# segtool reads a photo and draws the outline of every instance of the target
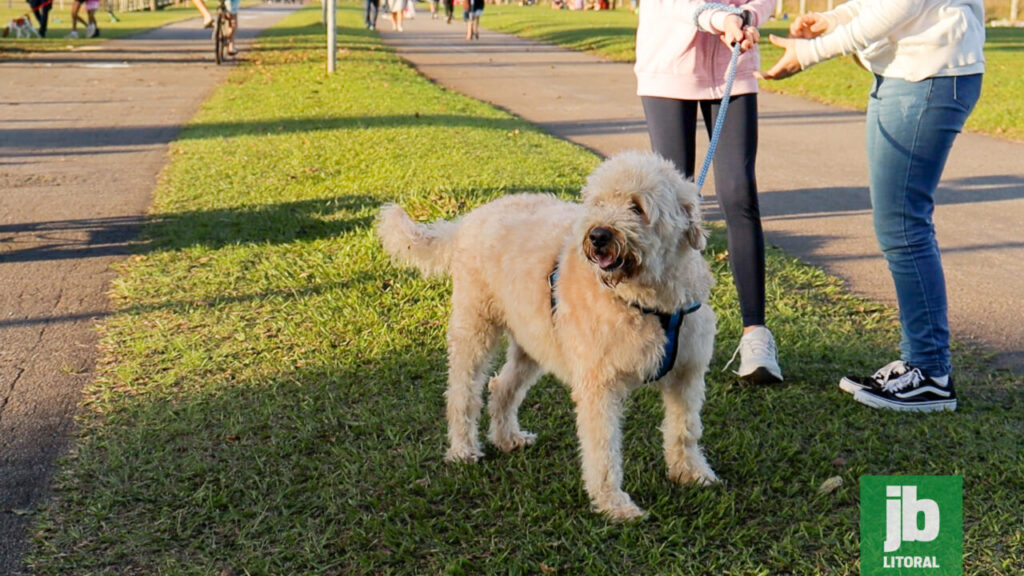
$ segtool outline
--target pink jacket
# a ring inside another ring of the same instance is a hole
[[[700,6],[707,3],[701,0],[640,0],[640,12],[636,43],[636,63],[634,68],[637,78],[637,95],[690,100],[722,99],[731,52],[717,34],[700,31],[694,23],[694,15]],[[759,90],[753,72],[760,68],[760,55],[756,47],[740,55],[732,95],[755,93]],[[753,12],[752,24],[756,27],[769,20],[777,0],[721,0],[719,4],[728,4]],[[729,12],[718,9],[708,9],[700,13],[700,24],[703,29],[719,32]]]

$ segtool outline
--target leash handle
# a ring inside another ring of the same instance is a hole
[[[740,43],[734,43],[732,47],[732,53],[726,79],[726,83],[724,93],[712,132],[707,153],[702,167],[696,182],[698,189],[702,188],[715,153],[728,108],[732,89],[733,82],[735,78],[738,60],[741,50]]]

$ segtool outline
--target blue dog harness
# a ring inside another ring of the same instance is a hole
[[[669,372],[674,365],[678,350],[679,338],[679,331],[683,320],[686,315],[691,314],[700,308],[701,302],[695,301],[670,314],[639,306],[634,303],[630,305],[644,313],[657,316],[660,324],[666,335],[666,341],[664,347],[664,353],[661,365],[656,375],[645,380],[645,384],[659,380]],[[557,303],[555,292],[555,287],[558,277],[558,268],[557,264],[548,278],[550,290],[551,311],[553,316]]]

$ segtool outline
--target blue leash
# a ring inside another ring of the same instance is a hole
[[[736,73],[736,68],[740,51],[740,46],[738,43],[733,45],[731,58],[725,85],[724,93],[712,132],[707,153],[699,175],[696,181],[697,188],[701,190],[706,177],[716,150],[728,108],[733,83]]]
[[[726,78],[724,93],[712,132],[707,153],[700,173],[696,181],[698,190],[702,189],[715,152],[724,122],[729,104],[733,82],[735,78],[738,59],[741,51],[739,43],[735,43],[732,47],[731,58]],[[744,16],[744,10],[731,5],[716,3],[706,3],[696,10],[693,18],[694,23],[699,30],[703,30],[697,19],[704,10],[714,9],[726,11],[737,15]]]

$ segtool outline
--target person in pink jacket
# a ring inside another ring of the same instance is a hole
[[[755,175],[757,140],[757,80],[754,75],[760,68],[757,26],[769,19],[776,0],[730,0],[715,4],[698,0],[642,0],[636,42],[636,62],[637,92],[641,97],[653,150],[674,162],[678,170],[691,181],[694,177],[696,120],[698,108],[710,135],[723,97],[733,43],[739,42],[743,51],[738,62],[728,110],[713,163],[716,196],[726,221],[728,248],[743,324],[743,333],[737,351],[740,355],[739,377],[762,384],[782,381],[774,337],[765,325],[765,259]]]

